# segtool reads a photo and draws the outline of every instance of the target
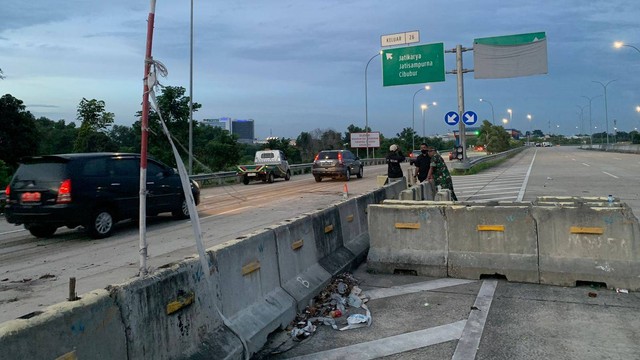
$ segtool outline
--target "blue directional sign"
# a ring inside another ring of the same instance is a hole
[[[458,124],[459,120],[460,120],[459,117],[458,113],[454,111],[449,111],[451,112],[446,113],[444,119],[446,124],[449,125],[453,125],[451,126]]]
[[[466,111],[463,115],[462,120],[464,124],[469,125],[473,125],[477,122],[478,118],[477,114],[475,112],[471,111]]]

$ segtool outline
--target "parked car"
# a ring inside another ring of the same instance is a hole
[[[409,155],[409,163],[412,167],[414,165],[415,161],[416,158],[421,154],[421,150],[413,150]]]
[[[102,238],[110,236],[116,223],[121,220],[139,218],[140,155],[120,153],[83,153],[40,156],[24,158],[6,189],[7,201],[5,209],[5,216],[8,222],[17,225],[22,224],[35,237],[51,237],[59,227],[65,226],[72,228],[83,225],[92,238]],[[177,171],[159,162],[148,158],[147,171],[147,215],[151,216],[170,211],[175,218],[181,219],[189,216],[187,204]],[[191,190],[197,206],[199,202],[200,192],[198,184],[191,180]]]
[[[363,165],[358,157],[356,157],[350,150],[323,150],[316,155],[312,167],[312,173],[316,181],[319,182],[325,177],[336,178],[343,178],[347,181],[349,181],[351,176],[355,174],[359,178],[363,178]]]

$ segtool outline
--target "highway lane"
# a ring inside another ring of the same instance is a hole
[[[112,237],[99,240],[89,239],[82,230],[59,229],[51,239],[36,239],[21,227],[14,226],[1,219],[0,228],[0,323],[65,300],[68,293],[68,282],[70,277],[76,277],[78,294],[126,281],[138,273],[138,246],[139,240],[137,224],[133,222],[121,223]],[[322,209],[343,199],[344,184],[352,197],[376,189],[376,175],[386,174],[386,166],[365,167],[364,179],[358,179],[354,176],[349,182],[325,179],[318,184],[310,174],[295,176],[289,181],[277,180],[274,184],[253,183],[203,189],[198,209],[205,247],[213,246],[306,212]],[[148,219],[147,237],[149,258],[148,263],[151,269],[192,256],[197,252],[189,220],[174,221],[165,215]]]
[[[68,293],[68,279],[76,276],[78,294],[122,282],[136,275],[138,268],[138,232],[136,223],[121,223],[113,237],[101,240],[91,240],[80,230],[60,229],[52,239],[36,239],[21,228],[8,224],[2,219],[0,223],[0,323],[64,300]],[[611,194],[631,204],[636,217],[640,212],[640,170],[640,156],[587,151],[569,147],[529,148],[499,166],[476,175],[454,177],[454,186],[460,199],[473,201],[533,199],[542,195],[585,196],[604,196]],[[198,207],[205,245],[210,247],[303,213],[321,209],[341,200],[345,183],[353,196],[376,188],[376,175],[386,173],[386,166],[365,167],[365,179],[353,178],[350,182],[327,180],[317,184],[310,175],[294,176],[290,182],[278,181],[272,184],[255,183],[203,189],[201,203]],[[152,269],[194,255],[196,250],[189,221],[171,221],[165,216],[148,219],[149,265]]]

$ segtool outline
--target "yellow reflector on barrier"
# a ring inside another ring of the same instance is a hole
[[[324,230],[325,234],[328,233],[332,232],[334,227],[332,226],[334,225],[328,225],[326,226],[325,226]]]
[[[75,350],[74,350],[70,352],[62,355],[54,359],[57,360],[77,360],[77,355]]]
[[[177,300],[170,302],[166,307],[166,314],[168,315],[173,313],[193,303],[195,298],[195,295],[192,291],[184,296],[180,296]]]
[[[251,273],[260,269],[260,262],[258,261],[254,261],[242,267],[242,274],[243,276]]]
[[[352,222],[354,218],[354,215],[350,214],[352,215],[348,215],[346,218],[346,219],[348,222]]]
[[[580,227],[572,226],[570,229],[570,233],[575,234],[593,234],[602,235],[604,232],[604,228],[600,227]]]
[[[400,229],[420,229],[420,223],[395,223],[395,228]]]
[[[505,226],[503,225],[477,225],[477,231],[497,231],[504,232],[505,230]]]
[[[296,241],[292,243],[291,247],[293,250],[297,250],[303,247],[304,240],[302,239],[297,241]]]

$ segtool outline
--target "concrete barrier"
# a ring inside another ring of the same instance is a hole
[[[343,242],[345,247],[354,254],[356,263],[360,263],[366,259],[366,255],[369,247],[369,239],[367,213],[368,204],[372,204],[375,198],[365,195],[336,205],[338,211],[341,225]]]
[[[437,205],[425,205],[423,201],[422,205],[370,205],[369,210],[369,221],[370,247],[367,259],[368,269],[375,272],[386,273],[392,273],[400,271],[409,271],[418,275],[435,276],[441,277],[447,275],[447,233],[444,214],[444,207]]]
[[[399,199],[402,200],[417,200],[415,196],[415,188],[409,188],[411,189],[406,189],[401,191],[399,195]]]
[[[58,358],[81,359],[127,359],[127,342],[125,336],[125,327],[120,310],[106,290],[96,290],[82,295],[78,301],[60,303],[49,307],[41,313],[30,318],[13,320],[0,324],[0,358],[7,359],[54,359]]]
[[[337,208],[331,207],[311,214],[318,255],[320,258],[319,262],[325,270],[326,270],[333,276],[353,268],[356,260],[356,256],[344,246],[342,227],[339,213]]]
[[[538,224],[539,257],[540,279],[541,283],[568,286],[575,286],[577,281],[600,282],[606,283],[610,287],[618,287],[636,291],[640,289],[640,232],[638,221],[625,203],[618,206],[608,207],[578,206],[572,205],[534,206],[533,215]]]
[[[319,262],[320,257],[317,250],[312,218],[308,215],[285,221],[274,229],[276,240],[280,282],[283,289],[295,299],[298,311],[302,312],[309,302],[331,279],[331,274],[322,267]]]
[[[221,311],[245,340],[251,354],[257,352],[266,342],[268,334],[277,329],[286,327],[295,317],[296,311],[296,300],[280,287],[280,279],[275,232],[271,229],[265,229],[211,248],[214,255],[214,262],[216,269],[214,276],[218,280],[219,295],[221,302]]]
[[[390,184],[386,185],[381,189],[374,191],[374,195],[376,196],[376,202],[377,204],[381,203],[384,199],[397,199],[399,195],[402,190],[407,189],[406,181],[403,178],[402,181],[397,181]]]
[[[126,329],[128,359],[171,359],[193,356],[200,353],[210,354],[214,353],[232,357],[241,357],[243,353],[242,344],[236,336],[225,327],[216,307],[221,307],[219,296],[215,291],[217,286],[215,277],[211,277],[208,284],[198,258],[185,260],[175,264],[170,264],[157,271],[151,276],[132,280],[126,283],[109,287],[111,295],[119,306]]]
[[[484,274],[490,275],[499,274],[506,276],[509,281],[539,283],[538,264],[538,256],[536,223],[531,213],[531,206],[526,203],[515,203],[510,206],[472,206],[450,205],[445,210],[447,228],[449,252],[448,257],[448,275],[455,278],[478,279]]]

